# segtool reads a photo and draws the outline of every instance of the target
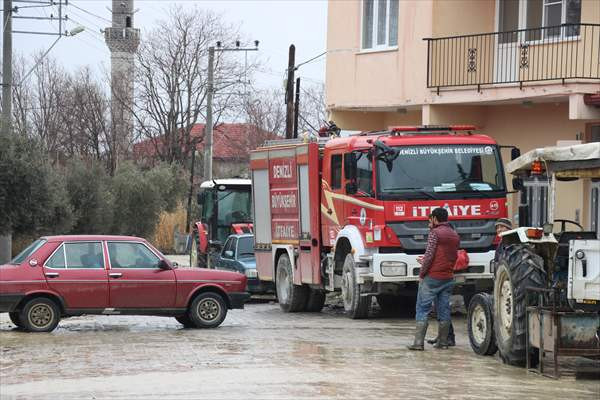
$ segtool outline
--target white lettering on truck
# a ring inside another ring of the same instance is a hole
[[[296,194],[272,194],[271,199],[271,206],[273,209],[282,208],[296,208]]]
[[[292,176],[292,169],[290,164],[284,164],[282,165],[275,165],[274,164],[272,174],[273,172],[273,178],[278,179],[282,179],[291,178]]]
[[[428,217],[435,208],[441,207],[445,208],[448,212],[449,216],[481,216],[481,209],[480,205],[455,205],[451,206],[447,204],[442,205],[444,206],[435,205],[431,206],[412,206],[412,217]]]

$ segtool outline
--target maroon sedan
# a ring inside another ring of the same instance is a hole
[[[0,266],[0,312],[9,312],[10,318],[17,326],[31,332],[46,332],[54,330],[61,317],[89,314],[116,315],[144,315],[173,316],[186,327],[210,328],[219,326],[225,318],[228,309],[244,307],[244,303],[250,296],[245,291],[247,280],[245,275],[234,272],[193,268],[180,268],[174,265],[149,243],[142,238],[122,236],[87,236],[61,236],[43,237],[35,241],[8,264]]]

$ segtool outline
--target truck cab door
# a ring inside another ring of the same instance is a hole
[[[337,234],[345,224],[345,216],[344,203],[345,189],[343,183],[343,156],[341,153],[335,154],[329,153],[325,158],[325,164],[323,170],[322,201],[321,206],[323,226],[323,240],[326,245],[334,245]]]

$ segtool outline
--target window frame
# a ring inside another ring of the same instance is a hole
[[[391,0],[385,0],[386,2],[385,39],[385,44],[377,44],[377,32],[379,16],[379,8],[378,6],[381,0],[373,0],[373,22],[370,31],[371,31],[372,39],[371,47],[364,47],[365,9],[364,5],[366,0],[361,0],[360,5],[360,51],[365,53],[372,52],[396,50],[398,49],[398,42],[394,45],[390,45],[389,42],[391,10]],[[399,34],[399,23],[400,7],[401,1],[398,0],[398,15],[396,15],[397,21],[397,34]]]
[[[98,271],[107,269],[107,265],[105,256],[104,245],[104,241],[92,240],[86,240],[82,241],[64,241],[48,256],[44,262],[43,267],[44,268],[63,271],[64,270],[94,270]],[[78,244],[80,243],[99,243],[101,247],[102,251],[102,260],[103,266],[100,268],[70,268],[67,263],[66,254],[66,244]],[[65,266],[64,268],[57,268],[51,267],[47,265],[48,261],[62,248],[63,257],[63,261]]]
[[[136,244],[140,244],[147,248],[148,250],[158,258],[159,262],[164,259],[158,254],[150,247],[145,243],[140,241],[114,240],[105,240],[106,246],[106,253],[108,257],[108,262],[109,270],[115,269],[136,270],[155,270],[162,269],[158,266],[154,268],[137,268],[117,267],[113,268],[110,256],[110,252],[109,243],[121,243]]]

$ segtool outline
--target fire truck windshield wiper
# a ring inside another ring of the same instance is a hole
[[[420,195],[436,200],[438,199],[435,195],[430,192],[425,191],[420,188],[387,188],[386,191],[394,194],[410,194],[408,195],[416,194]]]

